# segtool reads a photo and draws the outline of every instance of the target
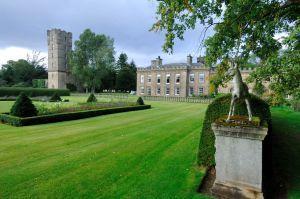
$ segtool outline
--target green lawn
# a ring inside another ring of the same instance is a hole
[[[153,108],[149,110],[116,114],[74,121],[26,127],[13,127],[1,124],[0,129],[0,198],[29,198],[33,197],[64,198],[84,197],[89,198],[203,198],[205,197],[195,192],[205,171],[195,166],[200,133],[206,105],[200,104],[151,102]],[[10,102],[0,102],[0,112],[9,110]],[[77,97],[70,97],[73,101]]]
[[[273,149],[274,159],[274,163],[279,173],[282,180],[286,182],[287,194],[288,198],[300,198],[300,112],[295,112],[289,109],[285,108],[272,108],[272,116],[274,132],[275,136]]]
[[[203,176],[205,171],[195,165],[200,133],[206,105],[187,103],[150,102],[153,108],[149,110],[116,114],[74,121],[26,127],[16,127],[0,124],[0,198],[87,198],[204,198],[206,197],[195,192]],[[273,108],[272,112],[275,140],[273,151],[275,157],[274,162],[283,178],[287,183],[287,190],[289,198],[300,198],[300,114],[285,108]],[[0,102],[0,112],[5,112],[9,110],[13,102]],[[67,97],[72,103],[85,101],[87,97]],[[106,101],[110,99],[100,99]]]

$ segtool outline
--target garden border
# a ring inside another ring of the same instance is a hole
[[[93,110],[89,110],[73,112],[63,113],[54,114],[39,116],[23,118],[9,115],[8,113],[4,113],[0,114],[0,121],[3,123],[10,124],[10,125],[19,127],[22,126],[27,126],[41,124],[52,123],[66,121],[81,119],[98,116],[116,113],[141,110],[150,109],[152,105],[138,105],[136,106],[131,106],[121,107],[109,108]]]

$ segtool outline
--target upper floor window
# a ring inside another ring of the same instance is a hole
[[[141,75],[141,79],[140,80],[142,81],[140,81],[143,85],[144,81],[144,75]]]
[[[157,83],[160,84],[161,80],[161,76],[159,75],[157,75]]]
[[[180,74],[176,74],[175,79],[176,84],[179,84],[180,82]]]
[[[166,77],[166,84],[170,84],[170,74],[167,74]]]
[[[205,81],[205,74],[204,73],[200,73],[199,76],[199,83],[204,83]]]
[[[148,80],[147,80],[149,84],[151,81],[151,75],[148,75]]]
[[[190,83],[194,83],[194,74],[190,74],[189,77],[189,81]]]

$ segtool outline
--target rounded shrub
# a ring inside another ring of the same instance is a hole
[[[138,98],[136,103],[139,105],[144,105],[144,101],[143,101],[142,97],[140,97]]]
[[[89,103],[93,102],[97,102],[97,99],[93,93],[91,93],[88,98],[87,101]]]
[[[222,116],[227,115],[229,111],[231,99],[231,94],[227,94],[222,96],[215,99],[208,107],[206,111],[201,134],[198,155],[198,164],[205,166],[211,166],[215,165],[215,137],[212,129],[211,128],[211,124],[216,120]],[[271,132],[271,115],[269,105],[263,100],[254,95],[250,94],[250,99],[251,107],[253,116],[259,117],[262,125],[268,125],[269,129],[269,136]],[[240,100],[236,102],[235,111],[235,115],[248,115],[245,102]],[[264,140],[268,140],[267,138]]]
[[[52,102],[58,102],[62,101],[62,100],[58,93],[56,91],[51,97],[49,101]]]
[[[16,101],[12,107],[10,113],[11,115],[19,117],[29,117],[36,116],[37,114],[37,110],[35,106],[33,104],[31,100],[28,96],[23,93],[21,93],[16,100]]]

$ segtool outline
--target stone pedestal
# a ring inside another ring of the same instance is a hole
[[[262,146],[264,138],[267,134],[268,128],[260,127],[247,127],[224,125],[213,122],[212,126],[216,139],[215,141],[216,153],[215,157],[216,161],[216,179],[211,191],[213,195],[222,198],[263,198],[262,187]]]

